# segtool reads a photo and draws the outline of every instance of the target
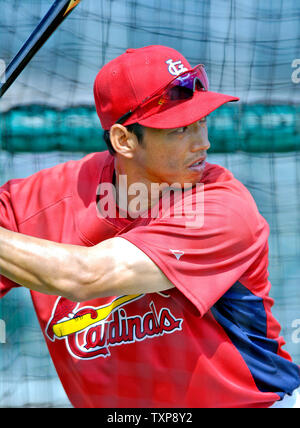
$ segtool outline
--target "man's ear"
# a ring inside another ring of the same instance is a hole
[[[129,159],[133,157],[136,147],[138,143],[137,137],[132,133],[127,130],[127,128],[120,124],[114,124],[110,130],[110,140],[113,147],[115,151],[123,156],[127,157]]]

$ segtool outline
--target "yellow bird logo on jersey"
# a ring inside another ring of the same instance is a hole
[[[115,299],[110,303],[99,308],[91,310],[91,309],[85,313],[81,310],[82,315],[78,316],[78,315],[72,319],[57,323],[53,325],[53,331],[56,337],[61,338],[81,331],[87,328],[92,325],[96,324],[101,321],[105,321],[114,310],[124,305],[124,304],[129,303],[136,299],[141,297],[143,295],[135,295],[133,296],[122,296]]]

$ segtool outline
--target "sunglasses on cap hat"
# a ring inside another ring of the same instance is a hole
[[[130,117],[140,109],[146,110],[151,108],[154,114],[166,109],[179,102],[191,99],[196,91],[208,92],[209,86],[209,81],[203,64],[199,64],[194,68],[181,74],[175,78],[165,87],[159,89],[142,101],[138,106],[121,116],[115,123],[122,124],[126,122]]]

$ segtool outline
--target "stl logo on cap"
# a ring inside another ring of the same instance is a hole
[[[173,75],[174,76],[178,76],[182,73],[188,71],[188,69],[182,64],[181,60],[177,61],[173,61],[172,58],[165,62],[169,65],[168,69],[169,73]]]

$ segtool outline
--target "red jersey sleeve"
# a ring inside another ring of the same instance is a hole
[[[11,201],[11,188],[16,185],[22,180],[11,180],[1,187],[0,188],[0,226],[13,231],[18,231],[15,216],[14,210]],[[4,296],[12,287],[19,287],[19,286],[5,277],[1,275],[0,271],[0,298]]]
[[[255,262],[267,251],[267,242],[269,231],[268,225],[258,211],[256,205],[249,192],[235,178],[223,183],[212,183],[204,186],[203,213],[203,225],[197,228],[189,226],[190,222],[183,216],[176,218],[176,216],[163,216],[152,221],[147,225],[137,227],[120,236],[126,239],[135,245],[149,256],[168,278],[197,308],[202,316],[220,299],[223,294],[239,280],[251,277],[251,265],[256,266],[254,275],[262,275]],[[191,194],[185,202],[191,208],[194,203]]]

